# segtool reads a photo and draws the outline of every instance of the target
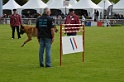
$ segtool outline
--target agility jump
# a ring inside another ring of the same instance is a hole
[[[84,62],[84,34],[85,32],[84,25],[80,24],[61,24],[60,27],[60,67],[62,64],[62,55],[64,54],[68,54],[73,53],[82,52],[82,62]],[[77,35],[73,36],[63,36],[63,34],[68,33],[75,33],[76,31]],[[78,25],[78,27],[73,27],[76,25]],[[70,27],[65,27],[68,26]]]

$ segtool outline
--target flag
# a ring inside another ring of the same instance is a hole
[[[63,1],[63,6],[69,6],[69,1],[71,0],[67,0]]]
[[[0,0],[0,17],[3,16],[3,9],[2,8],[3,4],[3,0]]]
[[[107,10],[107,14],[106,12],[107,17],[112,18],[113,12],[113,5],[110,5]]]

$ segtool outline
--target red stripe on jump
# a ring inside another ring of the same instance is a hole
[[[73,38],[74,44],[77,50],[77,47],[78,49],[74,36]]]

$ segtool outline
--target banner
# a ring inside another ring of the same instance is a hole
[[[107,17],[112,18],[113,12],[113,5],[110,5],[107,10],[107,11],[106,15],[107,13]]]
[[[3,12],[2,8],[3,4],[3,0],[0,0],[0,17],[3,16]]]
[[[84,51],[83,46],[83,41],[82,36],[63,36],[62,39],[62,44],[63,54],[68,54],[72,53],[83,52]]]
[[[63,6],[69,6],[69,1],[71,0],[67,0],[63,1]]]

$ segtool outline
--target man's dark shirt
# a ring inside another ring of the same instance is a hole
[[[53,19],[49,16],[47,14],[43,14],[42,16],[37,19],[36,23],[36,27],[38,30],[38,38],[51,38],[52,40],[51,28],[55,28],[54,27]]]

